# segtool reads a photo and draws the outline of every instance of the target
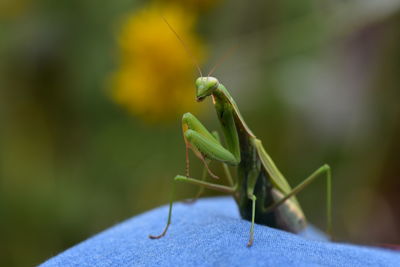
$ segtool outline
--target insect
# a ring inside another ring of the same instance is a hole
[[[321,166],[296,187],[292,189],[267,152],[262,143],[252,132],[244,120],[235,102],[223,84],[209,74],[204,78],[198,65],[200,76],[195,82],[196,92],[196,98],[198,102],[204,101],[207,97],[211,97],[225,138],[226,149],[222,144],[217,133],[208,131],[204,125],[193,115],[189,113],[184,114],[182,120],[183,135],[186,146],[186,176],[178,175],[174,178],[175,181],[191,183],[200,186],[200,190],[196,197],[206,188],[232,194],[239,208],[241,217],[251,222],[248,247],[252,246],[254,239],[254,223],[265,225],[294,233],[298,233],[306,227],[307,223],[305,216],[295,195],[301,191],[319,176],[325,175],[327,182],[327,232],[330,233],[331,223],[331,170],[328,164]],[[221,162],[230,185],[223,185],[205,181],[207,171],[214,179],[219,178],[212,173],[207,165],[212,160]],[[196,156],[204,162],[205,170],[201,179],[190,178],[188,154],[190,148]],[[150,235],[150,239],[158,239],[165,235],[171,223],[173,198],[170,202],[167,223],[162,233],[156,236]],[[235,166],[237,170],[237,179],[233,180],[227,165]],[[164,20],[185,47],[185,45],[168,22]]]

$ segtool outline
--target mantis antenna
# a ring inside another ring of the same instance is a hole
[[[200,77],[203,77],[202,72],[197,62],[195,57],[194,56],[188,48],[186,44],[180,37],[178,34],[165,18],[161,15],[161,16],[164,21],[168,26],[173,33],[174,33],[177,38],[181,43],[184,48],[189,56],[192,58],[193,62],[197,69],[200,75]]]
[[[214,72],[217,66],[218,66],[227,59],[229,55],[230,55],[237,49],[239,45],[238,44],[234,44],[236,45],[233,45],[219,58],[214,66],[210,71],[208,74],[208,78]]]

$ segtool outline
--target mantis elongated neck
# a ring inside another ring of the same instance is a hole
[[[243,129],[245,130],[248,135],[255,138],[255,136],[245,122],[238,108],[236,103],[223,84],[220,83],[218,87],[214,92],[212,95],[213,98],[213,102],[216,108],[216,109],[220,108],[228,110],[232,110],[233,113],[235,117],[235,122],[238,129],[242,128]]]

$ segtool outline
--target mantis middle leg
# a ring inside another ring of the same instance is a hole
[[[247,183],[247,196],[252,202],[252,215],[251,220],[250,235],[249,240],[247,244],[247,247],[253,246],[252,245],[254,241],[254,231],[255,215],[256,201],[256,197],[254,194],[254,189],[257,181],[258,175],[259,170],[255,167],[249,174],[248,176]]]
[[[236,188],[234,187],[226,186],[218,184],[215,184],[191,178],[179,175],[178,175],[174,178],[174,182],[179,181],[186,182],[201,186],[214,190],[226,193],[232,194],[234,193]],[[154,239],[158,239],[164,236],[166,233],[171,223],[172,211],[174,196],[175,187],[175,183],[174,183],[171,197],[169,205],[169,209],[167,223],[162,233],[159,235],[153,236],[155,235],[149,235],[149,238]]]

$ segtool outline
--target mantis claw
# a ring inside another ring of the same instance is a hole
[[[254,235],[252,232],[250,235],[250,238],[247,244],[247,247],[251,247],[253,245],[254,239]]]
[[[207,171],[211,177],[215,179],[219,179],[219,176],[215,175],[210,169],[207,163],[206,159],[204,155],[201,155],[200,159],[203,161],[204,165],[207,170]]]
[[[156,236],[152,235],[148,235],[149,238],[152,239],[159,239],[165,236],[166,233],[168,229],[169,225],[169,223],[168,223],[164,230],[161,234]]]

